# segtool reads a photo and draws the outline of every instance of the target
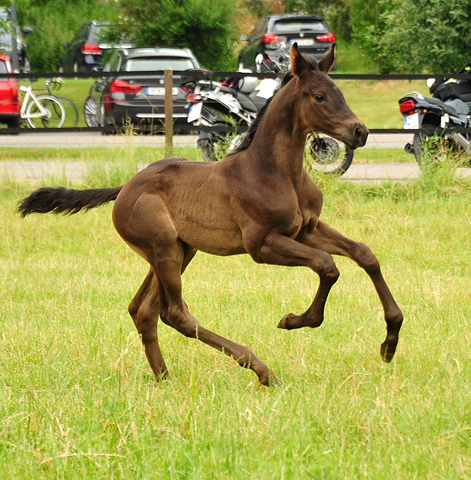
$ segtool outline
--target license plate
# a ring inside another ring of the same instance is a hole
[[[419,115],[420,114],[417,113],[404,117],[404,129],[418,129],[419,127]]]
[[[146,88],[146,94],[150,96],[164,96],[165,94],[165,88],[163,87],[150,87]],[[174,96],[178,94],[178,88],[176,87],[172,87],[172,95]]]
[[[200,102],[190,106],[189,112],[187,120],[190,124],[191,123],[197,120],[201,117],[201,113],[203,104],[204,103]]]
[[[314,44],[314,43],[313,39],[312,39],[308,38],[310,39],[291,39],[289,42],[291,45],[296,42],[298,45],[299,46],[309,46]]]

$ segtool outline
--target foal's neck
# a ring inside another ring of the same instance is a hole
[[[295,98],[296,88],[296,79],[293,79],[274,97],[267,110],[250,147],[251,153],[253,157],[265,164],[270,164],[290,175],[299,175],[303,168],[303,160],[306,137],[307,133],[303,127],[297,111]]]

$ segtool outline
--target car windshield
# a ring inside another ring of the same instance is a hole
[[[128,72],[137,71],[161,71],[167,69],[171,69],[177,71],[192,69],[196,67],[191,58],[181,57],[165,57],[152,57],[132,58],[128,59],[124,67],[124,71]]]
[[[293,33],[297,33],[303,31],[321,32],[325,32],[329,31],[324,26],[323,22],[312,20],[288,20],[286,21],[279,21],[275,23],[274,28],[274,33],[286,34]]]
[[[0,45],[11,47],[12,45],[12,36],[9,34],[2,34],[0,31]]]

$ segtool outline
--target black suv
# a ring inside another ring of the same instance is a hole
[[[14,26],[12,22],[10,9],[2,7],[0,10],[0,53],[3,53],[13,59],[13,36]],[[18,69],[20,73],[31,73],[31,67],[29,59],[27,55],[27,49],[24,37],[34,30],[30,27],[26,26],[21,29],[21,34],[17,34],[20,30],[17,25],[16,32],[17,30],[16,41],[18,60]]]
[[[253,28],[250,37],[242,34],[241,39],[249,42],[241,51],[239,57],[239,69],[245,68],[253,71],[260,72],[271,70],[270,65],[270,54],[283,45],[289,46],[296,42],[301,53],[311,54],[319,61],[325,56],[335,39],[335,35],[331,33],[322,17],[314,15],[294,14],[284,14],[282,15],[272,15],[261,18]]]
[[[59,72],[84,72],[102,70],[102,57],[105,52],[117,46],[128,47],[132,45],[110,45],[109,43],[102,41],[106,33],[106,29],[112,24],[108,22],[103,22],[91,21],[82,25],[71,42],[67,42],[63,45],[66,49],[60,63]]]
[[[102,71],[112,73],[111,77],[98,78],[92,86],[84,107],[84,114],[87,126],[92,127],[111,125],[121,128],[127,125],[133,125],[143,131],[152,130],[155,126],[160,127],[165,117],[165,92],[163,70],[168,69],[174,70],[172,91],[173,97],[173,116],[175,124],[187,124],[187,120],[189,105],[186,100],[189,90],[182,86],[184,74],[176,73],[188,70],[202,69],[197,60],[189,49],[155,47],[120,49],[112,51]],[[152,75],[140,75],[146,72],[152,73]]]

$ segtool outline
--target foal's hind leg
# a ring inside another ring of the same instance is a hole
[[[185,245],[178,239],[172,247],[167,243],[165,248],[159,251],[159,245],[154,245],[155,250],[153,257],[149,260],[157,273],[161,286],[161,297],[162,301],[161,316],[163,321],[187,337],[197,339],[234,358],[243,367],[252,369],[257,375],[261,383],[268,386],[272,383],[280,384],[273,371],[257,357],[253,351],[247,347],[228,340],[204,328],[190,313],[182,297],[181,274],[184,268],[188,253],[185,250]]]
[[[399,334],[403,321],[403,315],[392,295],[382,275],[379,262],[368,246],[362,243],[351,240],[338,232],[324,222],[319,221],[315,229],[311,233],[303,232],[297,240],[312,247],[334,255],[339,255],[347,257],[353,260],[366,271],[373,283],[383,306],[387,328],[387,334],[385,342],[381,346],[381,355],[384,361],[388,363],[391,361],[395,353]]]
[[[157,326],[160,311],[159,290],[158,280],[152,268],[149,273],[128,308],[130,314],[135,324],[145,349],[145,353],[152,370],[157,379],[167,376],[168,371],[163,358],[158,341]]]

